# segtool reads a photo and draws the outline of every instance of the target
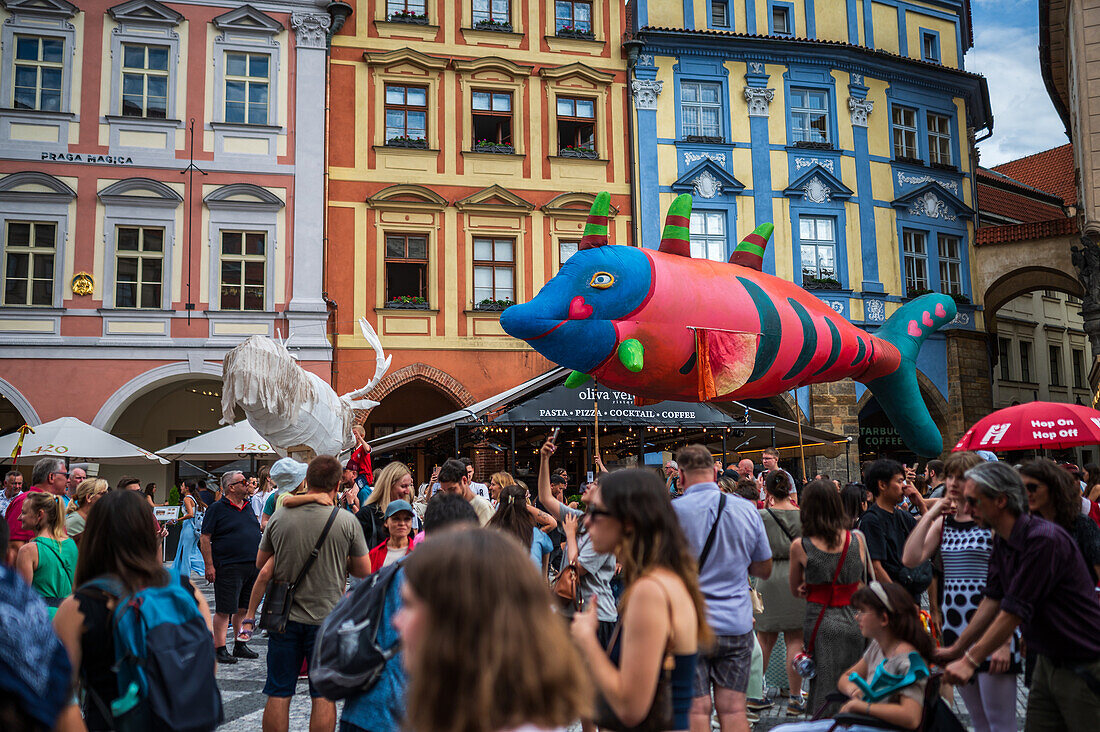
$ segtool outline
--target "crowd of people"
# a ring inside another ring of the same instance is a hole
[[[570,498],[568,473],[551,467],[557,447],[553,438],[542,444],[534,489],[505,471],[475,482],[475,466],[459,457],[445,460],[418,486],[408,465],[393,461],[374,472],[369,447],[357,432],[358,447],[347,462],[320,455],[307,464],[285,457],[254,476],[229,470],[211,487],[186,479],[179,488],[179,539],[174,557],[161,556],[165,528],[154,515],[152,493],[133,477],[109,484],[53,457],[35,463],[25,490],[18,470],[7,473],[0,505],[0,649],[10,664],[0,675],[0,729],[214,729],[223,715],[215,668],[259,658],[249,644],[258,632],[267,636],[263,730],[286,730],[299,678],[309,678],[311,729],[350,732],[536,732],[563,729],[579,720],[584,728],[745,732],[766,708],[784,706],[789,730],[950,728],[952,691],[958,689],[973,730],[1017,730],[1016,695],[1020,674],[1029,688],[1026,730],[1094,730],[1100,721],[1100,470],[1082,472],[1040,457],[1012,466],[989,454],[957,452],[918,468],[883,458],[862,466],[862,481],[843,485],[823,474],[799,486],[772,449],[726,467],[702,445],[686,445],[660,470],[604,468]],[[765,694],[764,673],[782,638],[785,678],[777,694]],[[200,589],[205,581],[214,588],[212,609]]]

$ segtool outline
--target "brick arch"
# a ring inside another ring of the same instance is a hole
[[[384,377],[374,389],[368,394],[368,398],[380,402],[387,396],[399,388],[416,380],[424,381],[454,400],[460,406],[465,407],[473,404],[477,401],[458,380],[438,368],[419,362],[400,369]],[[365,417],[366,413],[360,413]]]

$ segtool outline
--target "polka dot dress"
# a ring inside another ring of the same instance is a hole
[[[944,583],[942,609],[943,619],[943,645],[948,646],[954,643],[972,618],[982,599],[992,548],[992,535],[990,530],[981,528],[973,521],[963,522],[957,521],[952,517],[945,517],[941,545],[944,570]],[[1019,664],[1017,640],[1014,636],[1012,650],[1014,658],[1009,671],[1014,673]],[[988,671],[988,661],[982,664],[981,671]]]

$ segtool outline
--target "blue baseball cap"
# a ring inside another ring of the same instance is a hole
[[[405,511],[414,514],[413,508],[410,503],[404,500],[396,500],[389,503],[383,517],[388,518],[399,512]]]

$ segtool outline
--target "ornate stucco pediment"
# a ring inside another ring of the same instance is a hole
[[[973,215],[974,211],[961,200],[937,182],[932,181],[907,192],[894,200],[892,204],[900,213],[904,211],[910,217],[918,218],[939,219],[950,222]]]
[[[855,193],[824,166],[819,164],[814,164],[784,190],[784,194],[789,197],[801,198],[806,202],[816,204],[830,203],[834,200],[846,200]]]
[[[690,193],[697,199],[711,199],[734,195],[746,187],[717,162],[709,158],[704,158],[688,170],[670,186],[676,192],[681,193],[685,192]]]

